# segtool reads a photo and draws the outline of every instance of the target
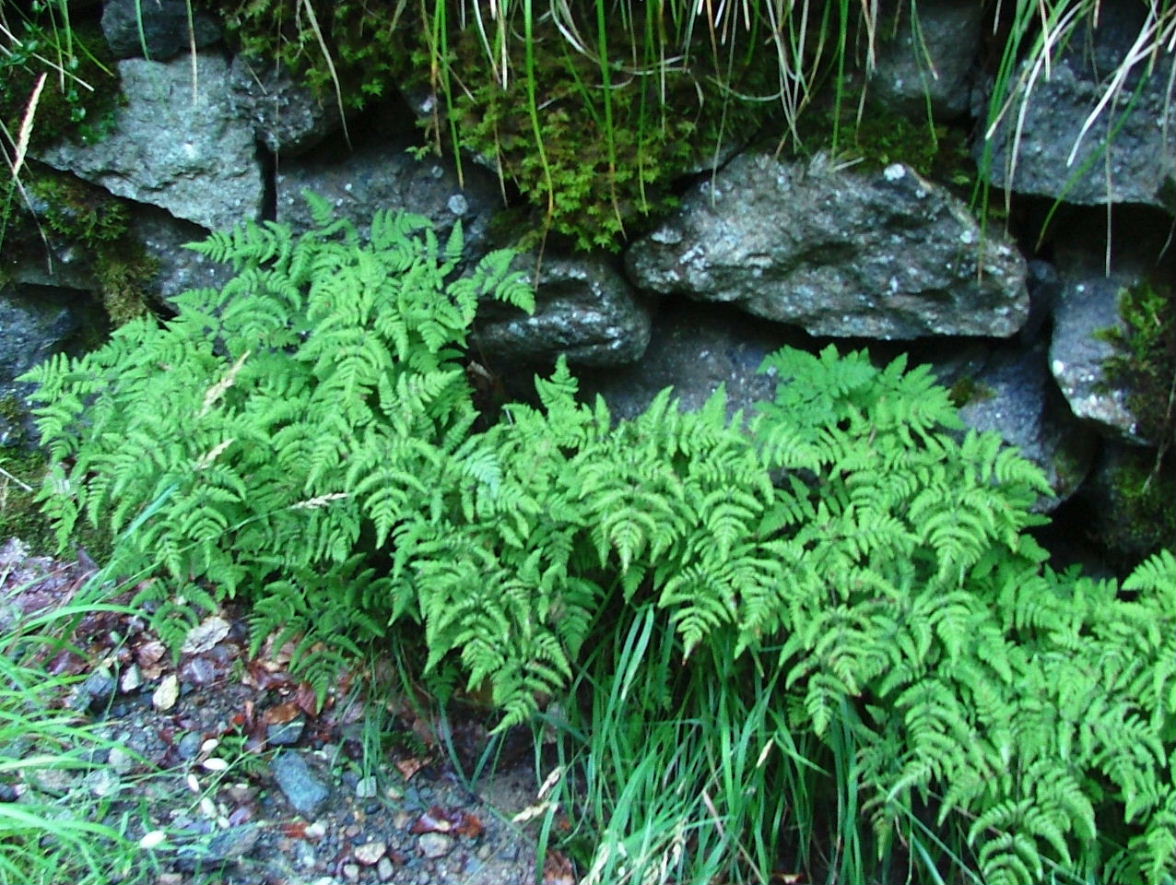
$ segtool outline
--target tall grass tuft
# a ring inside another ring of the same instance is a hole
[[[58,885],[65,882],[87,885],[150,882],[157,873],[150,857],[142,855],[127,835],[131,820],[110,817],[110,801],[95,796],[84,784],[84,775],[97,767],[115,744],[62,702],[85,676],[59,675],[49,671],[46,664],[62,652],[74,650],[67,639],[83,615],[99,610],[122,610],[101,602],[99,590],[93,581],[67,605],[28,616],[14,616],[11,600],[23,587],[9,592],[4,600],[6,626],[0,630],[0,784],[7,795],[0,802],[0,881],[25,885]]]
[[[579,862],[583,885],[749,883],[788,881],[863,883],[878,881],[980,882],[967,852],[935,835],[912,808],[898,808],[900,840],[880,840],[858,800],[856,718],[847,708],[824,741],[790,730],[780,672],[773,664],[778,649],[766,648],[735,660],[733,639],[725,648],[719,641],[683,665],[681,641],[662,623],[651,605],[637,609],[585,663],[572,694],[580,703],[544,715],[537,735],[558,734],[556,763],[565,773],[558,786],[558,802],[573,824],[561,844]]]

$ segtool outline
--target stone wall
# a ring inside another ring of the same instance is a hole
[[[684,185],[680,207],[618,255],[547,251],[518,258],[538,284],[539,308],[533,317],[490,311],[478,322],[477,359],[510,383],[566,353],[593,390],[606,392],[620,414],[635,412],[660,387],[673,383],[688,404],[701,402],[721,382],[737,407],[764,394],[765,380],[754,373],[764,353],[785,342],[818,348],[830,338],[886,356],[904,350],[931,364],[959,394],[967,423],[1000,432],[1046,469],[1055,493],[1040,509],[1074,508],[1120,527],[1125,521],[1122,464],[1151,463],[1171,440],[1153,437],[1132,411],[1135,398],[1104,371],[1112,349],[1103,330],[1124,325],[1117,306],[1121,291],[1147,285],[1171,299],[1174,279],[1171,236],[1176,205],[1176,119],[1172,53],[1161,53],[1129,83],[1133,113],[1116,106],[1088,126],[1110,70],[1129,53],[1143,23],[1126,4],[1107,4],[1091,38],[1060,54],[1050,72],[1023,70],[1034,97],[994,119],[982,118],[992,80],[981,64],[986,31],[976,2],[925,0],[918,5],[919,37],[902,27],[882,43],[867,86],[893,113],[934,120],[971,135],[972,153],[1010,214],[982,220],[951,184],[922,175],[898,157],[878,169],[824,153],[792,158],[777,151],[782,129]],[[144,288],[159,311],[181,290],[223,281],[225,271],[182,249],[182,244],[245,219],[275,219],[301,228],[310,222],[301,192],[314,190],[360,224],[377,209],[395,206],[427,215],[443,230],[461,220],[472,253],[495,246],[494,217],[503,206],[499,181],[479,164],[463,163],[462,176],[446,158],[418,158],[420,141],[409,103],[392,96],[343,126],[332,99],[319,99],[280,69],[230,55],[214,19],[200,16],[191,35],[183,2],[144,3],[142,35],[132,0],[106,0],[100,21],[117,62],[122,96],[107,136],[93,143],[59,142],[36,152],[35,160],[101,187],[129,206],[131,232],[153,264]],[[51,236],[18,249],[7,245],[0,300],[0,396],[17,403],[24,390],[13,379],[36,360],[97,338],[92,295],[102,289],[91,258]],[[28,432],[11,408],[0,412],[0,444],[14,444]]]

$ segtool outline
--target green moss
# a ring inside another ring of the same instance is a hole
[[[10,221],[7,259],[20,260],[22,248],[40,250],[42,235],[58,248],[74,247],[91,258],[101,300],[113,324],[117,326],[145,311],[147,286],[158,271],[158,263],[147,255],[142,245],[130,232],[130,210],[127,202],[103,189],[67,174],[33,162],[25,171],[26,189],[37,208],[39,227],[27,209],[14,213]]]
[[[1115,354],[1103,363],[1108,381],[1102,389],[1116,388],[1129,390],[1127,404],[1136,419],[1139,435],[1167,451],[1176,441],[1176,310],[1172,293],[1151,282],[1145,282],[1120,292],[1118,305],[1122,324],[1100,332],[1098,336],[1114,345]]]
[[[969,195],[976,181],[976,169],[967,146],[964,130],[928,121],[915,121],[882,105],[867,94],[863,97],[860,86],[846,80],[839,88],[833,87],[812,112],[802,116],[792,148],[794,154],[811,155],[823,150],[872,172],[898,162],[905,163],[921,175],[949,187],[964,196]]]
[[[1176,441],[1176,310],[1172,293],[1156,283],[1146,281],[1119,293],[1120,325],[1097,333],[1114,346],[1115,354],[1103,363],[1107,379],[1101,389],[1127,389],[1127,405],[1137,421],[1137,433],[1157,446],[1155,451],[1141,450],[1125,460],[1111,472],[1111,495],[1115,505],[1113,517],[1100,520],[1102,539],[1111,549],[1136,558],[1165,547],[1176,550],[1176,498],[1171,494],[1176,485],[1176,462],[1173,454]]]
[[[494,160],[511,197],[518,197],[537,239],[552,230],[580,248],[616,248],[675,204],[674,181],[713,160],[717,147],[746,137],[768,115],[773,103],[751,103],[735,96],[777,92],[772,59],[766,56],[763,42],[749,36],[743,53],[712,46],[703,28],[688,57],[667,62],[659,56],[656,13],[637,10],[633,20],[612,19],[606,30],[609,66],[571,49],[549,16],[536,17],[530,46],[540,137],[532,121],[526,42],[517,34],[494,60],[511,72],[504,83],[475,27],[441,16],[448,4],[431,5],[429,13],[361,2],[313,3],[317,32],[300,0],[210,0],[246,53],[282,59],[332,102],[338,85],[343,106],[355,109],[403,84],[410,92],[439,96],[436,116],[425,124],[430,142],[438,151],[467,151]],[[596,21],[576,22],[597,50]]]
[[[985,401],[991,399],[996,395],[996,391],[990,387],[979,382],[972,376],[965,376],[956,381],[949,389],[948,395],[955,408],[962,408],[970,404]]]
[[[1176,498],[1171,494],[1176,485],[1176,464],[1171,457],[1157,458],[1155,453],[1143,449],[1122,454],[1108,474],[1109,493],[1108,508],[1095,518],[1099,541],[1109,549],[1121,568],[1130,568],[1146,557],[1162,549],[1176,551]]]

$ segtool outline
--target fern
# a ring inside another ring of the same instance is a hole
[[[163,635],[177,643],[201,612],[230,597],[251,603],[254,647],[272,632],[295,641],[299,665],[322,697],[349,656],[374,643],[424,640],[426,676],[449,693],[462,673],[470,688],[488,688],[506,727],[529,718],[541,697],[566,691],[586,653],[639,615],[671,636],[677,660],[697,669],[734,656],[772,677],[783,747],[798,733],[853,751],[852,768],[875,833],[886,840],[924,803],[975,853],[984,882],[1029,883],[1058,867],[1113,882],[1155,882],[1176,874],[1171,825],[1176,818],[1176,559],[1168,551],[1145,562],[1122,584],[1052,571],[1028,530],[1040,522],[1031,505],[1047,487],[1040,471],[993,435],[964,431],[947,395],[925,368],[874,364],[865,353],[779,351],[763,367],[778,378],[775,398],[749,420],[728,414],[721,390],[699,411],[685,414],[666,390],[636,419],[614,422],[604,401],[584,404],[565,361],[536,383],[537,405],[508,404],[499,423],[480,433],[461,354],[480,299],[493,298],[530,310],[534,296],[501,251],[461,275],[461,229],[441,244],[424,217],[378,213],[368,241],[310,197],[317,228],[297,237],[280,224],[251,225],[213,236],[197,249],[238,271],[224,289],[185,293],[170,323],[129,322],[101,349],[80,359],[55,358],[35,370],[40,427],[53,461],[40,496],[64,542],[81,518],[108,523],[118,536],[111,572],[142,579],[141,601],[154,603]],[[671,695],[669,655],[633,665]]]

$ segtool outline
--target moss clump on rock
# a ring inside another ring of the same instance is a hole
[[[1100,337],[1114,345],[1115,354],[1103,363],[1107,379],[1103,389],[1127,389],[1127,405],[1136,420],[1136,435],[1149,441],[1155,448],[1133,448],[1120,453],[1104,468],[1105,478],[1101,496],[1109,507],[1097,521],[1101,538],[1112,550],[1134,560],[1164,547],[1176,551],[1176,498],[1171,493],[1176,484],[1176,308],[1172,292],[1156,282],[1146,281],[1119,292],[1120,326],[1100,332]]]

